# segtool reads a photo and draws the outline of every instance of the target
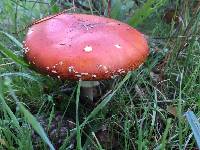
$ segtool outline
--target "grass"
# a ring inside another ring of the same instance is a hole
[[[200,9],[197,7],[199,2],[192,0],[190,2],[185,0],[143,0],[139,1],[125,0],[112,0],[110,16],[108,13],[109,4],[104,0],[98,2],[89,0],[76,2],[76,12],[108,16],[126,22],[135,27],[145,34],[148,38],[150,50],[150,54],[148,59],[144,65],[126,76],[121,78],[115,79],[111,91],[107,91],[96,104],[90,105],[83,104],[79,98],[80,92],[80,84],[67,81],[63,82],[59,80],[44,76],[32,71],[26,61],[23,60],[23,55],[22,42],[27,29],[19,31],[30,24],[33,20],[68,9],[73,7],[73,2],[52,0],[48,1],[38,0],[33,1],[3,0],[0,3],[0,114],[0,149],[17,149],[21,150],[34,149],[58,149],[62,150],[67,149],[87,149],[91,148],[100,150],[105,149],[142,149],[197,149],[196,141],[192,134],[196,127],[194,122],[196,118],[192,115],[192,119],[188,118],[189,124],[184,115],[186,111],[191,110],[198,116],[200,115],[200,78],[199,74],[200,68],[200,30]],[[167,23],[164,17],[172,8],[177,13],[173,14],[179,17],[180,22],[173,22]],[[37,117],[45,114],[47,121],[46,126],[39,121]],[[57,131],[63,129],[63,124],[68,128],[63,135]],[[58,139],[53,139],[51,135],[56,135],[55,130],[59,134]],[[56,112],[62,113],[61,119],[57,119]],[[62,143],[57,145],[59,139],[62,139]],[[33,136],[33,132],[37,135],[37,139]],[[53,128],[55,124],[59,125]]]

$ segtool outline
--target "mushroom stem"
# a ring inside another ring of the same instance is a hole
[[[96,94],[95,89],[95,87],[99,86],[100,83],[97,81],[82,81],[81,84],[81,94],[82,96],[87,98],[91,101],[93,101],[93,100],[95,96],[95,92]]]

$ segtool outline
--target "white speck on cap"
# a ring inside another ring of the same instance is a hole
[[[29,52],[30,49],[27,47],[22,49],[24,49],[24,52],[25,54]]]
[[[98,69],[104,66],[102,65],[97,65],[97,67]]]
[[[74,76],[80,78],[81,78],[81,74],[77,74],[77,75]]]
[[[81,73],[81,75],[89,75],[89,73]]]
[[[95,78],[98,77],[94,74],[91,76]]]
[[[103,72],[108,73],[108,67],[104,65],[99,65],[96,67],[100,70],[105,71]]]
[[[119,73],[125,70],[123,69],[118,69],[117,73],[118,71]]]
[[[141,68],[142,67],[144,63],[140,64],[138,68]]]
[[[120,75],[115,75],[111,76],[111,79],[113,79],[119,76]]]
[[[105,66],[102,67],[104,68],[102,69],[107,70],[107,67]]]
[[[86,46],[84,49],[85,52],[91,52],[93,50],[91,46]]]
[[[120,49],[122,47],[118,44],[114,45],[116,48]]]
[[[50,71],[53,73],[57,73],[58,72],[54,70]]]
[[[60,61],[59,64],[62,65],[63,65],[63,61]]]
[[[29,29],[27,34],[29,35],[33,33],[33,30],[31,29]]]
[[[69,66],[68,69],[69,72],[72,73],[70,72],[75,72],[75,70],[73,66]]]

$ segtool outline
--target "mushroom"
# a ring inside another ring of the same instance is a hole
[[[43,19],[30,27],[26,36],[24,43],[24,52],[26,60],[38,71],[44,74],[64,80],[82,80],[81,87],[87,89],[85,93],[92,101],[93,97],[92,89],[87,87],[92,87],[99,84],[98,80],[112,79],[117,76],[122,75],[139,67],[146,59],[149,53],[147,42],[143,35],[140,32],[128,25],[119,21],[103,17],[81,14],[61,14],[54,17],[48,17]]]

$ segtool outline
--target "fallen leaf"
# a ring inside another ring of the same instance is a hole
[[[180,15],[179,17],[178,11],[174,9],[170,8],[172,9],[166,9],[164,14],[163,19],[167,24],[169,24],[173,22],[175,22],[175,25],[178,25],[181,21],[182,19]]]
[[[171,105],[170,105],[168,106],[167,107],[167,112],[171,114],[175,117],[177,116],[177,110],[175,106]]]

